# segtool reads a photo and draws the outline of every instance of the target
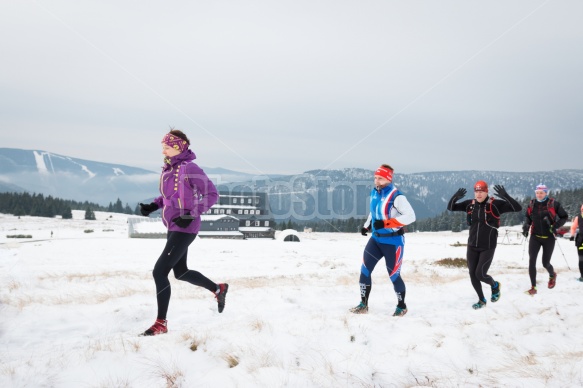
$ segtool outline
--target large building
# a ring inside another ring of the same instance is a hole
[[[215,238],[239,239],[258,238],[275,238],[274,220],[271,213],[266,193],[245,193],[233,194],[226,192],[220,192],[219,201],[205,213],[201,215],[201,225],[199,237],[204,238],[208,237]],[[131,217],[128,221],[130,225],[128,232],[130,237],[147,238],[166,238],[166,231],[159,218]]]
[[[240,193],[236,194],[225,192],[220,192],[219,201],[203,215],[202,220],[201,231],[220,231],[221,226],[214,221],[205,219],[205,216],[231,216],[238,220],[238,230],[243,234],[243,238],[274,238],[275,234],[274,224],[274,220],[271,214],[267,194],[265,193]]]

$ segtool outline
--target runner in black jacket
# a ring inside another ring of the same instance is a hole
[[[492,289],[491,301],[496,302],[501,296],[501,285],[487,273],[492,262],[497,242],[499,222],[500,215],[507,212],[516,212],[522,210],[521,205],[508,194],[502,185],[494,185],[494,194],[503,199],[488,198],[488,184],[483,181],[479,181],[474,185],[475,199],[457,203],[468,192],[462,187],[452,196],[446,208],[451,211],[465,211],[468,215],[468,222],[470,226],[467,250],[467,263],[471,282],[480,300],[472,306],[475,310],[486,306],[486,300],[483,293],[481,282],[489,284]]]
[[[553,199],[548,197],[548,189],[546,185],[542,184],[535,187],[535,193],[536,199],[532,201],[532,205],[527,208],[525,219],[523,226],[523,234],[526,238],[530,230],[531,236],[529,243],[529,274],[531,282],[531,288],[525,292],[531,295],[537,294],[536,281],[536,261],[539,252],[542,246],[542,264],[549,274],[548,288],[551,289],[555,287],[557,275],[553,267],[550,263],[551,257],[554,249],[557,229],[564,225],[568,219],[568,214],[559,203]]]

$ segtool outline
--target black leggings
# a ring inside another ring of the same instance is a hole
[[[536,277],[537,273],[536,266],[537,256],[542,246],[542,265],[548,272],[551,277],[554,273],[554,269],[550,262],[555,245],[555,240],[553,236],[544,238],[531,235],[529,243],[529,274],[532,288],[536,286]]]
[[[487,249],[481,249],[468,246],[468,249],[466,255],[468,262],[468,270],[470,273],[470,279],[478,297],[480,300],[484,299],[484,293],[482,290],[482,285],[480,282],[486,283],[493,287],[494,285],[494,279],[487,273],[494,258],[494,252],[497,248]]]
[[[495,251],[496,248],[484,250],[468,246],[467,251],[467,264],[472,285],[474,288],[480,300],[485,299],[482,288],[481,281],[490,285],[490,286],[494,286],[494,279],[489,275],[487,273],[492,262]]]
[[[156,263],[152,272],[156,286],[158,310],[157,319],[166,319],[171,293],[170,283],[168,277],[171,270],[173,270],[176,279],[186,281],[197,286],[203,287],[214,293],[217,288],[216,284],[197,271],[189,270],[187,266],[187,254],[189,245],[195,240],[197,234],[192,234],[174,231],[169,231],[167,237],[167,243],[162,253]]]

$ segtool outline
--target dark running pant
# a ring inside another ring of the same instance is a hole
[[[583,235],[576,233],[575,243],[577,250],[579,261],[579,269],[581,277],[582,279],[583,277]]]
[[[378,243],[374,238],[370,238],[365,248],[363,256],[363,263],[361,267],[360,281],[361,297],[365,297],[362,293],[366,293],[365,305],[368,303],[368,295],[372,286],[372,280],[371,275],[376,265],[383,256],[385,258],[386,266],[396,294],[399,308],[406,308],[405,299],[405,295],[406,289],[405,284],[400,275],[401,266],[403,257],[404,245],[394,245]]]
[[[495,251],[495,248],[485,250],[468,246],[467,251],[467,264],[472,285],[476,292],[480,300],[485,299],[482,288],[481,282],[486,283],[493,287],[495,282],[493,278],[487,273],[492,262]]]
[[[169,231],[167,235],[167,241],[163,251],[156,263],[152,272],[156,286],[158,311],[157,319],[166,319],[171,293],[170,283],[168,277],[171,270],[173,270],[176,279],[186,281],[197,286],[203,287],[214,293],[217,289],[217,285],[200,273],[187,268],[187,254],[189,245],[195,240],[197,234],[182,233],[184,232]]]
[[[532,234],[529,243],[529,274],[532,288],[536,286],[536,277],[537,273],[536,266],[537,256],[542,246],[542,265],[548,272],[551,277],[554,273],[554,269],[550,262],[555,245],[555,239],[552,237],[543,238]]]

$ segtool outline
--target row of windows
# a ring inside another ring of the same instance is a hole
[[[263,221],[252,221],[247,220],[245,224],[245,226],[261,226],[261,222]],[[264,224],[263,226],[269,226],[270,222],[268,221],[264,221],[263,220]]]
[[[259,204],[259,198],[232,198],[232,203],[235,204],[246,204],[244,203],[251,204]]]
[[[211,209],[205,214],[228,214],[226,215],[232,214],[236,214],[255,215],[253,214],[259,215],[261,214],[261,210],[244,210],[240,209],[235,212],[232,211],[232,209]]]
[[[262,226],[261,223],[263,222],[263,226],[267,226],[266,227],[270,225],[270,221],[262,221],[257,220],[255,221],[251,221],[247,220],[245,223],[245,226]],[[228,228],[220,228],[216,230],[237,230],[237,228],[234,228],[230,227]],[[238,222],[238,220],[221,220],[222,223],[227,222]],[[214,222],[210,222],[209,225],[213,227]]]

